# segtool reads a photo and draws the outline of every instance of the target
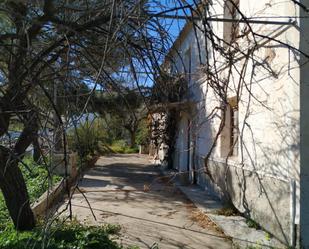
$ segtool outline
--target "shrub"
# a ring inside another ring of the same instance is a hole
[[[134,153],[138,153],[139,152],[139,148],[137,147],[132,148],[128,147],[126,149],[125,147],[124,153],[129,154]]]
[[[68,135],[68,144],[70,149],[78,152],[79,157],[83,160],[87,160],[93,156],[97,154],[103,153],[107,150],[105,145],[107,140],[106,130],[103,126],[102,120],[98,118],[91,122],[87,121],[79,125],[75,130],[71,130]]]
[[[136,137],[136,143],[140,145],[144,145],[149,143],[149,139],[150,135],[149,134],[149,130],[148,126],[147,119],[142,119],[139,123],[137,132]]]
[[[110,147],[111,150],[115,153],[128,153],[126,154],[133,153],[137,153],[139,151],[138,147],[134,147],[134,148],[129,147],[126,141],[124,140],[115,140]]]

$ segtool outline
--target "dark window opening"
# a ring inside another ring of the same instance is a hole
[[[230,115],[230,155],[233,156],[237,156],[238,154],[238,135],[239,131],[238,122],[238,108],[236,104],[235,106],[229,105]]]

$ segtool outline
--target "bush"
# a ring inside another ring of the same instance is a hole
[[[125,148],[124,152],[125,154],[138,153],[139,152],[139,148],[137,147],[132,148],[128,147],[129,148]]]
[[[144,145],[149,143],[150,136],[149,131],[148,122],[147,124],[147,119],[142,119],[139,123],[137,132],[136,137],[136,143],[140,145]]]
[[[98,118],[91,122],[87,121],[81,124],[76,129],[69,132],[68,137],[68,144],[70,149],[78,152],[79,157],[83,160],[89,160],[92,156],[103,153],[107,150],[105,145],[107,140],[107,136],[104,126],[103,128],[102,120]]]
[[[121,154],[126,153],[124,154],[137,153],[139,151],[138,147],[134,147],[134,148],[129,147],[126,141],[124,140],[117,140],[115,141],[114,141],[110,147],[110,149],[115,153],[119,153]]]
[[[10,226],[2,232],[0,234],[0,249],[22,249],[26,248],[41,249],[114,249],[119,249],[123,248],[110,238],[110,236],[119,233],[121,227],[113,225],[95,226],[97,227],[83,225],[75,221],[69,222],[57,221],[48,228],[40,225],[31,232],[16,232],[12,226]]]

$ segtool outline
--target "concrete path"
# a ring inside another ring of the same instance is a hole
[[[73,214],[81,221],[92,224],[102,224],[106,223],[119,224],[122,228],[119,240],[124,246],[135,245],[141,248],[180,249],[178,248],[199,249],[209,248],[218,249],[231,248],[231,242],[219,231],[217,231],[213,223],[202,213],[179,191],[172,185],[167,182],[166,178],[159,176],[159,169],[149,163],[148,157],[134,154],[135,155],[116,155],[101,157],[97,162],[96,167],[87,172],[84,177],[79,186],[82,193],[77,192],[73,196],[72,202]],[[97,220],[94,219],[83,195],[84,193],[90,203]]]

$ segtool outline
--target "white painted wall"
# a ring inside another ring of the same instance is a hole
[[[266,228],[270,230],[276,230],[275,234],[288,244],[292,240],[288,221],[284,224],[284,228],[280,228],[280,217],[293,221],[289,208],[296,210],[295,224],[299,224],[300,180],[300,77],[302,70],[309,70],[299,64],[300,57],[296,50],[289,49],[285,46],[273,41],[266,40],[261,37],[255,36],[258,44],[264,44],[258,51],[255,58],[260,64],[249,62],[244,78],[247,83],[242,85],[239,106],[239,125],[241,132],[241,140],[238,157],[228,158],[228,166],[235,169],[235,173],[231,173],[231,179],[239,171],[243,171],[256,177],[252,180],[258,182],[256,192],[250,190],[250,196],[245,196],[246,202],[246,208],[244,208],[244,195],[241,191],[246,184],[240,175],[238,185],[233,183],[232,187],[234,192],[239,191],[239,196],[233,196],[235,205],[244,212],[248,209],[252,211],[250,215],[265,224]],[[195,137],[195,153],[201,173],[203,170],[203,164],[202,159],[207,155],[217,133],[221,119],[221,110],[214,110],[221,105],[220,101],[212,88],[208,85],[204,75],[197,70],[206,62],[199,60],[197,46],[197,42],[203,45],[203,34],[199,32],[197,41],[194,34],[193,28],[184,38],[179,49],[181,56],[191,47],[192,55],[192,68],[193,76],[190,85],[190,99],[196,101],[196,111],[188,114],[195,124],[192,129]],[[283,16],[299,16],[299,7],[290,1],[261,0],[257,1],[240,0],[240,8],[243,14],[249,17],[259,17],[267,20],[288,21],[289,18]],[[298,25],[289,27],[284,26],[255,24],[251,27],[257,33],[269,36],[296,48],[300,48],[300,31],[305,32],[299,25],[300,20],[294,18]],[[230,87],[228,97],[235,97],[237,89],[232,85],[238,85],[239,74],[236,70],[241,69],[244,63],[244,59],[236,63],[229,83]],[[227,159],[221,152],[223,138],[219,138],[211,157],[214,162],[220,162],[215,167],[226,167],[225,163]],[[290,192],[282,193],[282,197],[276,197],[279,188],[285,189],[292,181],[296,181],[296,206],[290,207]],[[176,154],[181,155],[184,149],[183,143],[184,129],[183,120],[179,120],[178,137],[176,144]],[[223,0],[214,0],[210,10],[213,16],[223,17]],[[210,56],[209,64],[221,69],[225,65],[224,61],[217,52]],[[223,22],[212,22],[212,28],[218,37],[223,37]],[[244,51],[251,46],[246,39],[241,39],[238,46]],[[179,72],[183,72],[182,59],[175,55],[176,65]],[[272,179],[274,186],[270,184],[263,188],[262,183],[265,179]],[[272,71],[264,70],[262,61],[269,63]],[[174,162],[184,168],[182,156],[177,156],[181,159]],[[222,79],[227,76],[227,70],[222,70],[219,75]],[[307,40],[303,38],[302,48],[309,48]],[[275,204],[280,203],[284,202],[285,211]],[[302,25],[308,25],[308,19],[302,19]],[[201,57],[206,58],[205,47],[202,46],[203,52]],[[213,173],[220,172],[222,170],[213,168]],[[309,6],[309,1],[304,1],[305,5]],[[273,225],[267,223],[267,218]],[[253,67],[255,71],[252,77]],[[246,25],[242,24],[241,29]],[[203,179],[198,179],[200,183]],[[265,219],[261,218],[265,214]]]
[[[180,118],[178,129],[177,145],[178,163],[177,168],[180,172],[184,172],[188,171],[188,149],[189,151],[188,144],[188,119],[187,115],[183,114],[182,115]]]

